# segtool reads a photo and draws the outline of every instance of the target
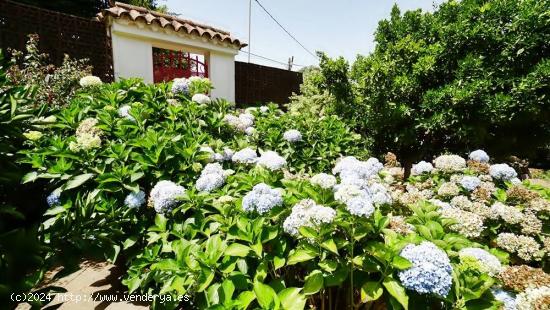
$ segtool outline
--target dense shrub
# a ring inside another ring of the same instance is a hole
[[[432,13],[424,13],[419,10],[402,13],[395,6],[390,19],[381,21],[376,32],[376,49],[371,55],[358,57],[349,74],[345,74],[346,64],[339,60],[321,61],[328,88],[341,104],[347,104],[342,115],[352,115],[361,131],[374,140],[374,150],[378,155],[388,151],[396,152],[404,162],[410,163],[423,157],[436,155],[440,150],[459,151],[484,147],[499,157],[514,155],[533,158],[539,148],[547,146],[550,138],[549,56],[550,20],[547,13],[550,9],[549,1],[525,0],[487,1],[475,0],[457,1],[451,0],[442,4]]]
[[[42,229],[46,242],[56,249],[77,249],[80,253],[103,252],[109,259],[128,264],[128,271],[123,280],[129,291],[162,295],[152,303],[155,308],[188,307],[218,309],[302,309],[309,305],[317,308],[338,309],[365,304],[369,307],[396,309],[413,307],[466,308],[498,308],[503,295],[512,296],[511,288],[501,291],[500,269],[507,265],[530,266],[540,273],[547,267],[549,200],[519,184],[514,170],[505,165],[488,166],[488,156],[482,152],[473,153],[469,161],[455,155],[440,156],[432,163],[420,163],[413,168],[414,176],[404,182],[402,169],[371,158],[366,161],[341,155],[364,155],[363,145],[339,118],[328,116],[318,119],[283,113],[272,106],[237,112],[224,100],[212,100],[201,95],[190,101],[189,88],[167,84],[147,85],[133,79],[116,83],[92,85],[79,92],[66,108],[54,113],[57,120],[44,129],[50,135],[30,141],[32,149],[23,152],[34,171],[25,176],[24,181],[48,180],[51,193]],[[536,293],[518,288],[518,302],[525,304]]]
[[[333,114],[331,109],[335,106],[335,99],[324,86],[324,76],[319,68],[311,66],[313,67],[307,67],[302,71],[303,77],[303,82],[300,86],[300,94],[293,94],[290,99],[291,100],[288,106],[288,111],[292,114],[307,114],[320,116]]]

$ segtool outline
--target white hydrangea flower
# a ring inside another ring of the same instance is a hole
[[[230,161],[232,158],[235,152],[230,148],[227,148],[227,147],[223,149],[223,160],[226,161]]]
[[[474,190],[479,186],[481,185],[481,181],[478,177],[472,176],[464,176],[460,181],[461,186],[470,192]]]
[[[510,181],[518,176],[516,172],[513,168],[506,164],[495,164],[490,166],[489,170],[489,174],[496,180],[505,181]]]
[[[523,218],[523,214],[520,210],[513,206],[509,206],[504,204],[500,202],[495,202],[491,207],[491,211],[507,223],[510,224],[518,224],[522,222]]]
[[[254,186],[252,190],[245,195],[242,201],[242,206],[243,210],[247,212],[251,212],[255,211],[260,214],[264,214],[270,211],[274,207],[279,206],[283,204],[283,200],[281,191],[276,189],[271,188],[270,186],[264,183],[261,183]]]
[[[210,192],[223,186],[225,182],[226,174],[222,167],[219,163],[211,163],[206,165],[197,181],[195,186],[198,191],[205,192]]]
[[[362,179],[367,180],[376,175],[383,169],[383,164],[379,162],[377,158],[370,158],[366,161],[360,161],[352,156],[347,156],[349,157],[344,157],[338,160],[332,172],[336,175],[339,174],[341,179],[349,178]]]
[[[250,127],[246,128],[244,132],[245,132],[246,135],[251,136],[255,134],[256,133],[256,129],[253,127]]]
[[[550,309],[550,305],[547,304],[547,301],[550,300],[550,286],[542,286],[538,287],[530,287],[516,296],[516,304],[517,310],[545,310]]]
[[[351,184],[346,184],[342,185],[342,184],[335,187],[336,189],[334,196],[335,200],[339,201],[345,204],[346,203],[353,198],[368,195],[366,192],[359,187],[355,185]]]
[[[247,128],[252,127],[254,123],[254,117],[252,114],[248,113],[243,113],[238,116],[239,117],[229,114],[225,115],[224,120],[230,126],[239,131],[244,132],[245,132]]]
[[[337,182],[336,178],[332,175],[324,173],[319,173],[310,178],[310,183],[314,185],[316,185],[324,189],[331,189],[335,186]]]
[[[252,164],[256,162],[257,160],[257,155],[256,151],[248,147],[234,153],[232,157],[232,161],[236,163]]]
[[[200,104],[210,104],[211,102],[211,98],[208,96],[204,94],[196,94],[192,96],[192,101],[197,103]]]
[[[428,162],[424,161],[420,161],[419,163],[413,165],[411,169],[411,174],[414,175],[420,175],[426,173],[430,173],[434,168],[432,164]]]
[[[269,107],[265,106],[261,106],[259,109],[261,113],[267,113],[269,111]]]
[[[283,135],[284,140],[285,140],[292,143],[302,141],[302,135],[300,131],[293,129],[289,130],[287,130]]]
[[[170,211],[176,206],[178,202],[178,198],[186,194],[185,188],[174,183],[174,182],[164,180],[158,182],[153,188],[150,193],[149,204],[154,208],[157,213],[165,213]]]
[[[118,110],[118,115],[123,118],[125,118],[132,121],[136,121],[134,117],[130,115],[131,106],[129,105],[122,105]]]
[[[469,154],[469,159],[475,161],[484,163],[488,163],[490,158],[489,157],[487,153],[483,150],[475,150]]]
[[[450,197],[458,195],[460,192],[460,188],[453,182],[445,182],[438,188],[437,193],[440,196],[446,197]]]
[[[346,209],[353,215],[361,217],[370,217],[374,213],[375,209],[372,202],[371,198],[367,195],[362,195],[364,196],[360,196],[352,198],[346,203]]]
[[[461,157],[453,154],[454,155],[442,155],[438,157],[434,160],[435,168],[447,172],[455,172],[463,170],[466,166],[466,162],[464,158]]]
[[[299,235],[299,227],[306,227],[317,228],[319,225],[331,223],[334,219],[336,215],[336,211],[331,208],[318,205],[312,199],[304,199],[292,207],[292,213],[284,220],[283,227],[284,231],[295,236]]]
[[[441,201],[442,200],[436,199],[431,199],[428,201],[442,210],[449,209],[447,208],[452,208],[452,207],[449,203]]]
[[[379,183],[375,183],[369,186],[369,192],[373,203],[378,206],[381,205],[386,204],[390,204],[392,203],[392,199],[390,194],[389,193],[387,188],[383,185]]]
[[[473,258],[480,264],[482,271],[488,273],[489,275],[494,277],[500,273],[502,269],[501,263],[497,257],[483,249],[479,248],[464,248],[459,251],[459,257],[462,258],[466,257]]]
[[[483,224],[483,218],[477,214],[459,209],[457,208],[451,207],[444,209],[439,209],[439,211],[443,217],[449,218],[455,220],[457,223],[450,226],[450,229],[463,235],[469,238],[475,238],[479,237],[485,228]]]
[[[286,165],[286,160],[281,156],[277,153],[273,151],[265,151],[267,152],[263,152],[256,162],[257,165],[260,166],[264,167],[272,171],[278,170],[282,168]]]
[[[96,76],[91,75],[87,75],[89,76],[82,77],[79,82],[80,86],[83,87],[87,87],[98,86],[102,84],[102,82],[100,78]]]

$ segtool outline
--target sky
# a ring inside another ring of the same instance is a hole
[[[258,1],[300,42],[311,52],[322,51],[332,57],[343,56],[352,63],[357,54],[367,55],[375,48],[374,34],[379,20],[389,18],[392,6],[396,3],[402,11],[418,9],[433,11],[435,5],[440,4],[444,0],[265,0]],[[282,30],[261,8],[256,1],[252,0],[252,17],[251,38],[248,37],[249,0],[160,0],[159,4],[166,4],[171,12],[178,13],[180,17],[189,19],[229,31],[235,37],[250,44],[252,53],[285,63],[288,62],[289,57],[294,56],[294,70],[299,70],[301,66],[314,65],[318,63],[316,58],[312,56]],[[251,62],[274,67],[286,68],[285,65],[251,55]],[[244,47],[236,58],[239,61],[248,61],[248,47]]]

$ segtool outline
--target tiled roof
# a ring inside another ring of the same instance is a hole
[[[231,36],[229,32],[222,30],[213,27],[177,17],[149,10],[145,8],[131,5],[119,2],[115,2],[115,4],[111,7],[98,14],[98,20],[104,20],[107,16],[111,16],[115,18],[127,18],[133,21],[142,20],[148,24],[156,23],[163,28],[169,27],[175,31],[183,31],[189,34],[194,34],[203,37],[207,37],[210,39],[228,43],[236,46],[240,48],[247,46],[247,44]]]

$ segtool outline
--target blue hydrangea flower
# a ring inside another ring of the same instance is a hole
[[[514,294],[510,292],[504,290],[500,288],[492,288],[491,291],[496,299],[504,304],[504,310],[516,310],[516,298]]]
[[[460,181],[461,186],[466,189],[466,190],[471,191],[475,190],[481,183],[481,181],[478,177],[472,176],[464,176]]]
[[[491,165],[489,169],[489,173],[494,179],[504,181],[510,181],[518,176],[516,172],[513,168],[506,164],[493,164],[495,165]]]
[[[152,189],[150,194],[149,201],[150,205],[154,208],[157,213],[165,213],[170,211],[176,206],[178,202],[178,198],[185,194],[185,188],[174,183],[174,182],[164,180],[158,182]]]
[[[419,245],[409,244],[401,251],[400,255],[408,260],[412,263],[412,267],[405,270],[400,271],[398,275],[402,283],[407,289],[415,291],[421,294],[434,294],[443,297],[447,296],[452,286],[452,267],[449,259],[445,252],[440,249],[433,243],[425,241]]]
[[[489,158],[490,159],[488,155],[485,151],[481,150],[475,150],[469,154],[469,159],[475,161],[485,163],[489,162]]]
[[[139,191],[137,192],[133,192],[127,195],[124,201],[125,206],[129,208],[138,208],[145,204],[145,201],[146,195],[143,191]]]
[[[250,212],[255,211],[261,214],[267,213],[274,207],[282,205],[283,203],[282,193],[278,189],[273,189],[265,183],[261,183],[254,186],[252,190],[244,196],[242,203],[243,210]]]
[[[174,94],[188,94],[189,92],[189,81],[185,78],[177,78],[173,80],[173,82],[171,90]]]
[[[368,195],[362,195],[350,199],[346,204],[346,209],[353,215],[363,217],[370,217],[374,213],[375,209],[372,201]]]
[[[50,207],[57,206],[61,204],[60,198],[60,194],[58,191],[54,191],[47,196],[46,201],[49,206]]]
[[[234,153],[232,157],[232,161],[236,163],[241,163],[248,164],[255,163],[257,159],[257,155],[255,150],[252,149],[248,147]]]
[[[225,173],[222,167],[219,163],[212,163],[206,165],[197,181],[195,186],[197,190],[205,192],[210,192],[224,185],[226,177]]]

